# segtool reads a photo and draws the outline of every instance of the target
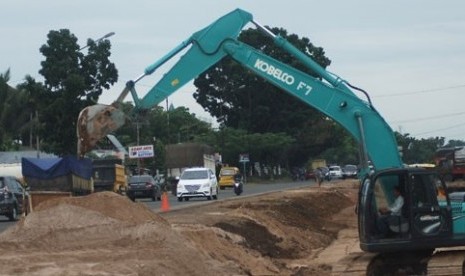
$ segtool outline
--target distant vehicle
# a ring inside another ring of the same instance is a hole
[[[293,180],[296,181],[303,181],[307,179],[307,174],[305,170],[305,169],[298,167],[292,169],[292,175],[291,175]]]
[[[357,178],[358,169],[356,165],[352,165],[348,164],[349,165],[345,165],[342,169],[342,177],[343,179],[348,178]]]
[[[329,171],[331,178],[341,178],[343,177],[342,172],[342,170],[340,166],[334,165],[333,166],[329,166]]]
[[[26,211],[26,204],[28,200],[28,194],[23,187],[17,178],[13,176],[0,176],[0,215],[6,216],[10,221],[14,221],[18,220],[21,214]]]
[[[129,178],[128,183],[128,189],[126,193],[129,198],[134,201],[138,198],[150,198],[154,201],[162,199],[161,198],[162,189],[160,183],[158,182],[150,175],[144,174],[146,175],[134,175]]]
[[[444,180],[449,182],[458,179],[465,179],[465,147],[445,147],[438,149],[435,153],[434,158],[436,169],[440,175],[444,178]]]
[[[317,169],[321,171],[322,171],[324,178],[324,180],[330,181],[331,179],[331,177],[330,172],[328,167],[318,167]]]
[[[234,177],[236,175],[240,173],[239,169],[236,167],[222,167],[219,174],[220,179],[219,180],[219,186],[222,190],[226,188],[227,187],[233,187],[235,182]]]
[[[234,187],[233,189],[235,194],[238,196],[243,193],[243,179],[241,174],[235,174],[233,178],[234,180]]]
[[[165,176],[164,174],[159,174],[154,176],[155,181],[160,185],[162,191],[164,191],[168,190],[168,188]]]
[[[331,178],[328,167],[319,167],[314,170],[309,170],[306,174],[306,179],[312,179],[316,180],[316,170],[318,170],[320,171],[322,176],[323,176],[323,180],[330,181],[331,179]]]
[[[209,200],[218,198],[218,186],[217,179],[215,173],[211,169],[203,167],[197,168],[191,168],[184,170],[180,177],[179,181],[177,185],[177,197],[178,201],[183,201],[183,199],[187,201],[191,198],[196,197],[205,197]]]
[[[122,159],[99,159],[92,161],[92,172],[94,184],[94,192],[103,191],[112,191],[116,193],[122,194],[126,192],[127,188],[127,178],[125,172],[125,166],[122,165]]]

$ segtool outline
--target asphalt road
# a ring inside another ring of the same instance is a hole
[[[224,190],[219,190],[218,200],[235,197],[245,197],[258,194],[283,190],[311,186],[316,184],[312,179],[308,181],[284,182],[278,182],[259,184],[245,184],[243,193],[239,196],[235,195],[232,188],[227,188]],[[169,193],[169,203],[170,209],[177,209],[198,204],[205,204],[211,202],[205,198],[192,198],[188,201],[177,202],[177,197]],[[161,211],[161,202],[158,201],[154,202],[149,199],[138,199],[137,201],[143,202],[147,204],[152,210],[157,211]]]
[[[265,193],[311,186],[316,185],[312,179],[308,181],[282,182],[276,182],[260,184],[248,183],[244,184],[244,191],[242,195],[238,196],[234,194],[232,188],[228,188],[224,190],[219,190],[218,200],[235,197],[245,197]],[[176,197],[169,192],[168,194],[169,204],[169,210],[173,210],[193,206],[200,204],[206,204],[211,201],[204,198],[193,198],[188,201],[178,202]],[[161,212],[161,201],[151,201],[151,199],[138,199],[135,201],[145,203],[148,207],[156,212]],[[0,216],[0,232],[2,232],[16,223],[9,221],[7,217]]]

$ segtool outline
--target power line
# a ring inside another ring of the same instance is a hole
[[[440,119],[448,117],[463,115],[465,114],[465,112],[457,112],[459,113],[454,113],[441,115],[435,116],[427,117],[412,119],[396,121],[393,121],[393,123],[403,123],[416,122],[428,120]]]
[[[418,94],[430,93],[459,88],[464,88],[465,86],[465,84],[461,84],[461,85],[452,86],[439,88],[422,90],[407,92],[396,93],[388,94],[377,95],[373,97],[379,98],[386,97],[391,97],[402,96]]]
[[[421,135],[430,133],[435,132],[447,130],[455,128],[462,126],[464,126],[465,124],[465,123],[461,123],[461,124],[454,125],[449,127],[438,129],[430,131],[422,132],[423,133],[418,133],[415,135]]]

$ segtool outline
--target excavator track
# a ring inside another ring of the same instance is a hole
[[[391,254],[364,253],[362,252],[352,253],[339,260],[337,264],[332,267],[331,275],[337,276],[342,275],[358,276],[365,275],[373,276],[388,275],[415,275],[442,276],[465,275],[464,265],[465,257],[465,248],[459,249],[452,248],[436,250],[432,255],[427,252],[412,252],[408,253],[402,252]]]
[[[373,253],[366,253],[358,252],[356,253],[352,253],[343,258],[344,259],[339,260],[337,264],[333,265],[331,275],[338,276],[340,275],[357,276],[367,275],[367,269],[369,265],[372,260],[377,254]]]
[[[452,249],[443,249],[436,250],[432,257],[429,259],[427,269],[427,275],[442,275],[446,276],[455,275],[465,275],[464,269],[465,253],[465,248],[457,248]]]

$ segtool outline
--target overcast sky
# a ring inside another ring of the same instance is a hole
[[[68,29],[79,39],[78,43],[84,47],[88,38],[96,39],[110,32],[116,32],[110,39],[112,45],[111,58],[119,71],[119,82],[101,97],[101,103],[110,103],[116,99],[127,81],[138,77],[146,67],[159,59],[192,34],[234,9],[241,8],[253,14],[255,20],[264,25],[284,28],[290,33],[309,38],[313,44],[323,48],[333,63],[327,69],[354,85],[362,88],[370,94],[374,105],[393,129],[419,139],[440,136],[450,139],[465,139],[465,0],[440,1],[436,0],[406,0],[377,1],[373,0],[337,1],[291,0],[287,1],[261,0],[212,1],[206,0],[141,0],[125,1],[95,0],[65,1],[48,0],[34,1],[16,0],[2,2],[0,13],[0,73],[11,70],[10,86],[16,86],[28,74],[42,81],[38,73],[43,57],[39,51],[40,46],[46,43],[49,30]],[[200,118],[209,117],[191,97],[195,87],[189,83],[168,99],[175,106],[186,106]],[[144,78],[137,86],[140,97],[155,84],[157,78],[167,70],[154,72],[153,76]]]

